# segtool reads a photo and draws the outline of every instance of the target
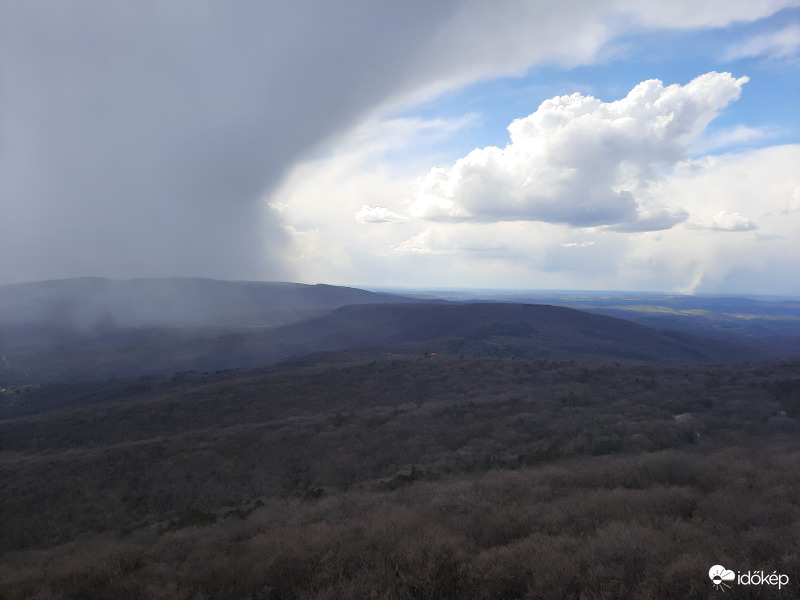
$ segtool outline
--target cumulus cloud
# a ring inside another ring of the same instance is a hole
[[[628,232],[603,226],[577,232],[568,226],[531,221],[501,221],[489,223],[440,221],[425,223],[423,233],[403,239],[391,255],[394,262],[375,263],[374,270],[387,273],[388,281],[398,281],[397,272],[403,272],[403,278],[421,285],[471,285],[474,281],[491,282],[501,287],[523,287],[543,289],[645,289],[695,293],[754,293],[797,294],[797,283],[800,279],[800,247],[795,241],[800,222],[800,177],[795,166],[800,163],[800,145],[785,145],[683,161],[649,190],[654,201],[664,202],[678,197],[692,216],[684,225],[661,231]],[[425,259],[440,265],[440,270],[426,272],[422,267]],[[495,252],[473,253],[473,248],[490,248],[494,244]]]
[[[800,46],[800,24],[793,24],[777,31],[762,34],[752,37],[745,41],[729,47],[724,58],[730,61],[743,58],[750,58],[762,56],[769,58],[784,58],[796,55]]]
[[[630,231],[667,229],[687,218],[688,213],[679,207],[648,205],[636,196],[686,156],[688,145],[728,103],[738,98],[747,77],[735,78],[730,74],[712,72],[696,78],[687,84],[664,86],[661,81],[651,80],[640,83],[623,99],[609,103],[576,93],[547,100],[530,116],[513,121],[509,127],[510,141],[503,149],[492,146],[475,150],[448,168],[434,168],[419,181],[409,212],[416,217],[437,221],[541,221],[578,227],[611,226]]]

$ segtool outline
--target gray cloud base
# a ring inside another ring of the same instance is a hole
[[[0,243],[0,272],[5,281],[81,275],[206,275],[229,278],[264,279],[291,276],[282,269],[281,252],[286,238],[278,218],[260,201],[293,163],[327,137],[346,127],[397,90],[409,67],[408,52],[429,38],[452,9],[429,7],[421,15],[383,5],[335,5],[327,3],[105,2],[8,3],[0,10],[3,120]]]

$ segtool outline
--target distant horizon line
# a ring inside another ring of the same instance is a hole
[[[622,296],[626,295],[639,296],[714,298],[718,297],[733,298],[751,298],[793,300],[800,300],[800,295],[774,294],[761,294],[742,292],[716,292],[686,293],[671,291],[640,290],[588,289],[572,289],[481,287],[467,287],[445,286],[429,287],[394,285],[350,284],[336,284],[320,282],[310,283],[282,280],[228,279],[204,276],[157,276],[115,277],[86,275],[80,276],[0,283],[0,288],[61,282],[87,280],[126,282],[127,281],[157,281],[180,280],[210,281],[228,283],[267,284],[280,284],[304,286],[324,286],[348,288],[376,292],[403,294],[471,294],[479,296],[529,294],[545,296],[570,295],[586,295],[590,296],[607,295]]]

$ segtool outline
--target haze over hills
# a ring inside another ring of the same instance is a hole
[[[207,369],[260,364],[248,359],[251,333],[318,315],[346,304],[412,301],[404,297],[339,286],[270,282],[227,281],[193,278],[177,278],[114,280],[101,278],[79,278],[0,286],[0,371],[5,383],[46,380],[91,378],[192,369]],[[261,353],[254,360],[272,360]]]
[[[86,278],[0,286],[0,385],[66,380],[70,381],[194,370],[200,371],[259,367],[322,353],[349,351],[377,355],[388,352],[409,354],[440,353],[536,358],[554,360],[616,360],[646,362],[724,362],[782,358],[800,353],[797,336],[757,340],[741,335],[727,336],[724,340],[705,338],[707,318],[696,327],[648,327],[626,320],[564,307],[502,302],[461,302],[374,292],[338,286],[267,282],[233,282],[202,279],[151,279],[115,280]],[[611,310],[616,317],[651,313],[593,306],[597,310]]]
[[[395,294],[372,292],[354,288],[321,284],[315,285],[281,282],[228,281],[200,278],[165,278],[116,280],[103,278],[77,278],[0,286],[0,323],[4,325],[47,322],[55,326],[82,328],[101,327],[128,327],[158,325],[183,326],[250,326],[271,325],[297,320],[299,312],[330,309],[349,304],[407,301],[405,297]]]

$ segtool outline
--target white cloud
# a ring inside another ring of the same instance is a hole
[[[728,103],[738,98],[746,77],[736,79],[728,73],[713,72],[698,77],[685,85],[664,86],[659,80],[641,82],[624,99],[607,103],[593,97],[577,94],[552,98],[542,103],[533,115],[513,121],[509,127],[510,141],[503,149],[492,146],[475,150],[448,168],[434,168],[419,181],[409,212],[415,217],[443,221],[539,221],[585,227],[608,225],[631,231],[667,229],[686,218],[687,214],[682,208],[646,204],[644,197],[635,197],[685,156],[689,144]]]
[[[785,7],[798,6],[798,0],[704,0],[700,2],[689,0],[679,0],[667,2],[639,2],[627,0],[620,0],[616,5],[631,11],[639,21],[648,26],[665,28],[704,27],[722,27],[735,22],[753,21],[771,15]]]
[[[797,294],[800,277],[800,246],[795,242],[800,228],[800,211],[787,214],[783,212],[800,182],[796,166],[800,161],[800,145],[785,145],[701,159],[680,164],[671,176],[661,182],[652,193],[658,197],[679,197],[692,215],[690,223],[659,233],[660,239],[649,233],[638,234],[633,245],[618,257],[622,281],[637,282],[640,289],[672,289],[688,293],[733,293],[748,289],[752,293]]]
[[[355,216],[356,220],[363,223],[397,223],[405,221],[407,218],[385,207],[375,207],[368,205],[363,205],[359,211]]]
[[[755,36],[741,43],[729,47],[723,58],[730,61],[743,58],[749,58],[763,56],[770,58],[784,58],[796,55],[800,46],[800,24],[793,24],[780,30]]]
[[[748,218],[736,212],[724,210],[715,214],[709,218],[700,218],[689,221],[686,225],[691,228],[718,231],[737,232],[753,230],[757,228],[756,224]]]
[[[394,242],[386,260],[378,260],[369,267],[386,278],[387,283],[402,281],[406,284],[433,287],[440,285],[520,287],[547,289],[647,289],[688,293],[743,292],[798,294],[797,283],[800,279],[800,246],[795,242],[800,226],[800,210],[788,211],[800,193],[800,177],[795,166],[800,163],[800,145],[767,148],[683,162],[648,191],[654,203],[678,197],[692,216],[684,225],[661,231],[627,232],[609,228],[575,229],[565,225],[529,221],[463,222],[446,221],[417,223],[421,229]]]
[[[440,253],[444,250],[436,248],[440,244],[440,240],[434,238],[438,237],[433,230],[428,229],[423,231],[416,235],[402,242],[393,248],[396,254],[433,254]]]
[[[502,258],[506,259],[516,251],[517,243],[513,241],[514,235],[509,236],[508,230],[498,229],[492,229],[492,224],[467,225],[459,224],[433,224],[410,238],[394,246],[392,250],[394,254],[445,254],[466,256],[471,255],[479,258]]]

